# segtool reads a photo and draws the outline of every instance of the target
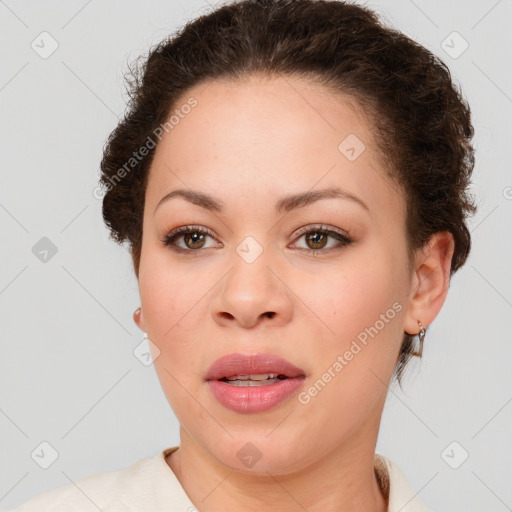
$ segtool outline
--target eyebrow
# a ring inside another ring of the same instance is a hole
[[[277,213],[286,213],[298,208],[304,207],[312,203],[322,199],[335,198],[349,200],[358,204],[368,211],[368,206],[358,197],[347,191],[337,187],[332,187],[324,189],[288,195],[281,198],[276,203],[275,208]],[[208,194],[188,189],[177,189],[169,193],[162,197],[156,206],[154,212],[159,208],[159,206],[173,198],[179,197],[205,209],[219,213],[223,213],[225,204],[220,200]]]

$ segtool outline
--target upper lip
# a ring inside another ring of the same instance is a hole
[[[248,355],[238,353],[234,353],[218,358],[210,367],[206,376],[206,380],[218,380],[222,378],[248,374],[256,374],[275,373],[291,378],[301,376],[305,376],[304,371],[282,358],[276,355],[263,353]]]

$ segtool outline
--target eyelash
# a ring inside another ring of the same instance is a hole
[[[324,225],[314,225],[312,226],[306,226],[302,228],[297,232],[296,240],[305,234],[312,233],[318,233],[330,236],[340,241],[336,246],[325,249],[309,249],[299,248],[299,250],[304,251],[311,255],[315,255],[329,253],[333,250],[338,250],[354,242],[349,235],[330,229]],[[166,235],[162,241],[165,246],[169,246],[173,251],[183,253],[200,253],[202,249],[184,249],[175,245],[175,240],[186,234],[195,233],[203,235],[207,235],[215,239],[214,233],[209,229],[199,226],[184,226],[174,229]]]

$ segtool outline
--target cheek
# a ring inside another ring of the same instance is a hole
[[[392,269],[393,263],[381,257],[378,262],[372,255],[367,256],[361,251],[353,258],[345,260],[342,265],[336,267],[328,266],[319,270],[314,280],[297,279],[295,284],[298,297],[304,297],[304,301],[313,313],[322,320],[326,328],[325,337],[334,340],[346,340],[356,336],[379,320],[380,316],[385,314],[402,295]],[[395,310],[389,312],[389,316],[395,317]]]
[[[206,285],[199,285],[201,278],[195,272],[172,269],[169,264],[169,259],[165,257],[164,251],[159,251],[164,254],[153,253],[142,262],[139,277],[139,290],[148,336],[154,345],[157,356],[154,361],[154,366],[167,397],[174,400],[179,398],[180,383],[190,379],[197,367],[198,351],[205,341],[197,338],[197,315],[205,315],[203,309],[207,304],[205,295]]]
[[[158,254],[154,254],[144,260],[141,264],[139,276],[139,291],[144,314],[144,319],[149,332],[155,340],[160,340],[163,344],[171,340],[178,330],[193,328],[191,324],[195,311],[202,306],[201,298],[204,294],[205,287],[201,282],[201,277],[194,271],[184,271],[183,267],[172,268],[170,261],[163,250]]]
[[[393,256],[375,258],[371,250],[366,257],[362,252],[357,255],[357,262],[346,261],[346,267],[336,272],[329,268],[325,287],[315,287],[308,297],[308,305],[320,318],[325,329],[311,350],[310,359],[319,361],[315,366],[315,379],[329,382],[324,398],[350,410],[367,407],[382,391],[393,373],[403,333],[402,313],[405,309],[403,280],[393,268]],[[324,374],[330,370],[335,378]]]
[[[369,417],[380,417],[380,412],[390,379],[394,370],[401,340],[401,317],[402,305],[393,299],[387,287],[377,288],[373,279],[344,280],[346,287],[334,303],[325,298],[325,306],[336,307],[336,311],[322,317],[336,335],[329,332],[316,342],[309,355],[309,361],[315,361],[314,369],[305,392],[301,399],[303,418],[313,430],[317,428],[325,433],[327,437],[344,439],[357,434]],[[351,288],[350,284],[357,284],[357,288]],[[329,444],[326,440],[326,451]],[[327,312],[327,308],[319,311]]]

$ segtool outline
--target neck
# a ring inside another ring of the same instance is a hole
[[[233,470],[212,457],[182,429],[180,448],[167,456],[167,463],[176,475],[185,491],[196,507],[203,512],[217,512],[221,510],[243,510],[249,512],[261,512],[261,510],[279,510],[285,512],[299,511],[318,512],[322,511],[351,512],[362,510],[369,512],[387,512],[387,499],[382,494],[374,469],[374,456],[375,444],[369,447],[367,442],[353,443],[349,449],[345,446],[341,446],[307,467],[284,475],[263,475],[247,474]],[[360,437],[367,440],[366,436]]]

